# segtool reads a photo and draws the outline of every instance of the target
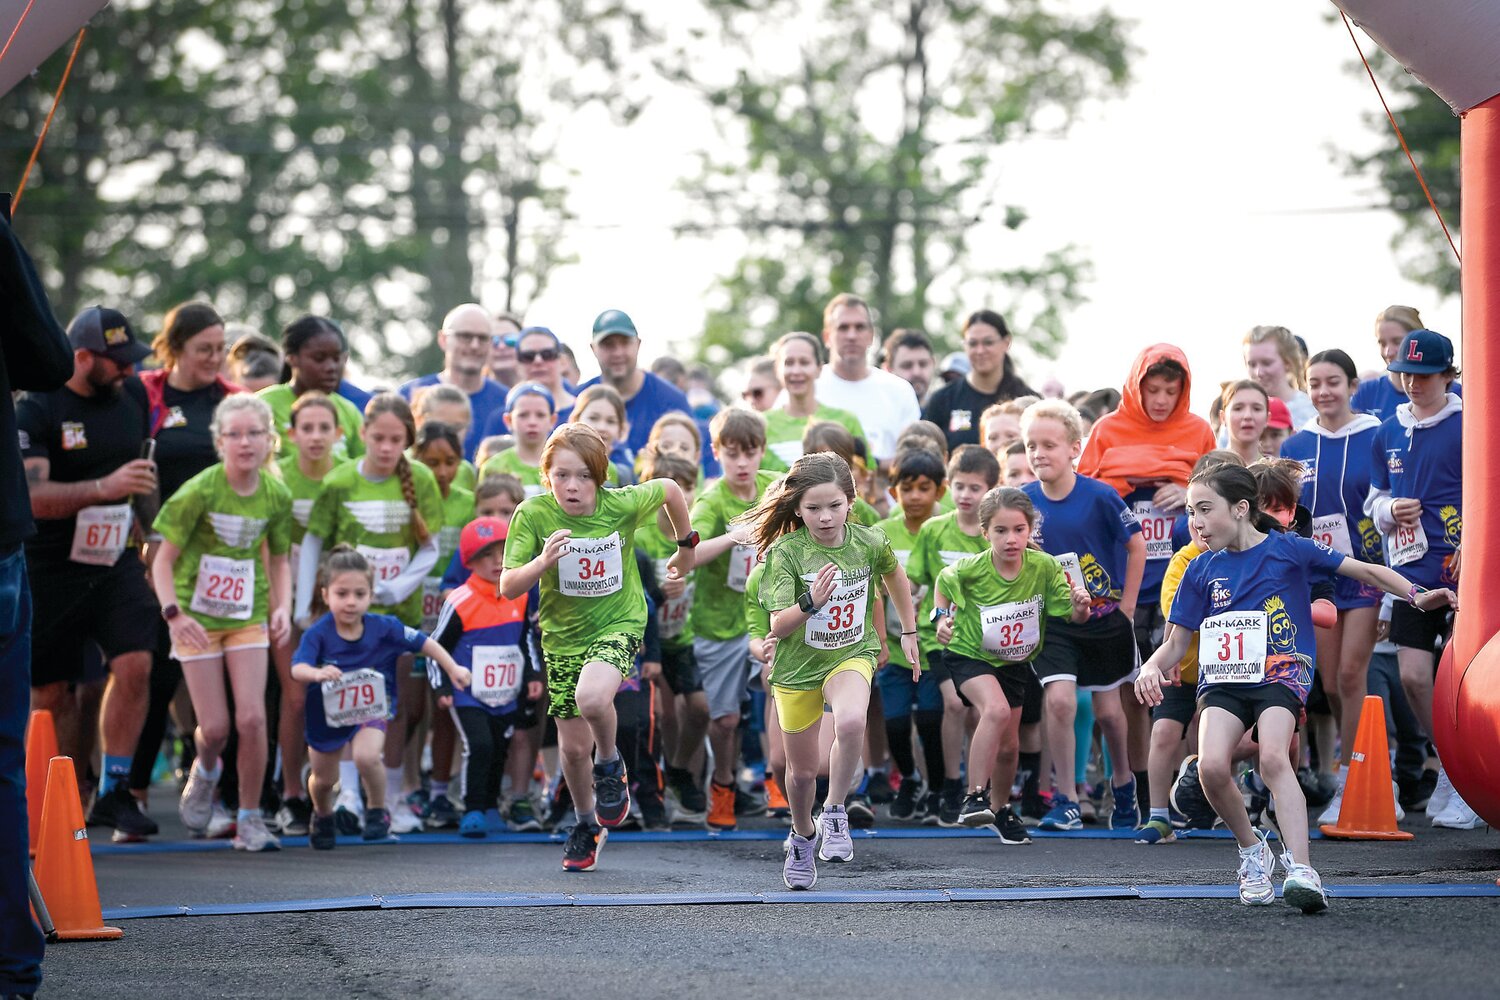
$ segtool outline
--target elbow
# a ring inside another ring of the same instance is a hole
[[[516,586],[511,572],[502,572],[497,585],[497,591],[502,599],[512,600],[518,597],[527,589]]]

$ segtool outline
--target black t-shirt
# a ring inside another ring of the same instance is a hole
[[[978,392],[965,378],[959,378],[935,391],[928,399],[923,409],[922,418],[938,425],[946,434],[950,452],[962,444],[981,444],[979,422],[982,412],[992,405],[1026,395],[1039,395],[1017,377],[1011,375],[1003,377],[994,395]]]
[[[192,391],[174,389],[169,383],[163,383],[163,418],[156,436],[157,442],[156,459],[160,485],[160,495],[163,503],[191,478],[218,461],[210,428],[214,411],[225,394],[217,383]]]
[[[141,457],[142,445],[149,436],[148,405],[140,382],[128,378],[118,390],[83,398],[67,387],[45,394],[29,393],[22,397],[16,409],[22,457],[48,459],[50,480],[61,484],[101,479],[128,462]],[[26,543],[27,559],[35,566],[70,568],[79,565],[70,561],[77,516],[55,519],[37,519],[37,534]],[[125,499],[102,500],[100,506],[126,503]]]

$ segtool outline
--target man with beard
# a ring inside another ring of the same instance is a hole
[[[464,443],[465,458],[472,461],[484,434],[484,430],[492,414],[505,408],[506,389],[485,374],[496,334],[496,323],[482,306],[470,303],[457,306],[447,314],[437,335],[438,346],[444,351],[445,365],[441,372],[412,379],[400,386],[399,393],[411,402],[419,389],[439,383],[452,385],[464,391],[469,397],[472,415]]]
[[[110,675],[102,707],[103,772],[88,823],[113,827],[115,841],[136,841],[157,832],[157,825],[139,809],[128,788],[129,768],[146,712],[159,605],[147,583],[138,548],[142,528],[154,512],[143,510],[139,517],[134,505],[157,492],[157,466],[141,452],[150,435],[146,394],[132,370],[149,353],[118,310],[97,306],[84,310],[69,324],[68,335],[74,354],[74,373],[61,390],[24,395],[17,407],[19,439],[37,533],[24,544],[34,603],[32,707],[53,713],[62,753],[78,760],[82,721],[73,690],[84,674],[88,643],[102,649]]]
[[[579,391],[600,383],[615,389],[624,400],[629,427],[624,449],[612,457],[630,462],[643,450],[658,419],[668,412],[679,411],[692,417],[692,411],[685,394],[670,382],[639,367],[640,337],[631,318],[622,311],[611,309],[599,314],[592,327],[592,348],[602,374],[578,387]],[[711,456],[705,439],[704,453]]]

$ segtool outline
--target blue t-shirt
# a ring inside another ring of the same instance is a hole
[[[1381,563],[1383,559],[1381,538],[1372,519],[1364,514],[1363,507],[1370,490],[1372,443],[1381,423],[1369,414],[1361,414],[1334,435],[1312,427],[1295,433],[1282,444],[1281,456],[1296,460],[1304,466],[1300,502],[1312,515],[1312,536],[1324,544],[1364,562]],[[1334,604],[1341,610],[1371,606],[1379,601],[1381,592],[1350,578],[1340,577],[1335,583]]]
[[[360,639],[351,641],[339,636],[332,613],[325,613],[304,633],[293,658],[293,663],[320,667],[326,665],[337,666],[344,674],[363,669],[375,669],[385,678],[388,703],[392,714],[397,708],[396,660],[405,653],[419,653],[428,638],[422,631],[406,626],[393,616],[378,614],[365,614]],[[359,725],[332,727],[327,723],[319,684],[311,684],[305,702],[305,723],[308,743],[315,749],[327,752],[342,746],[359,730]]]
[[[691,408],[685,395],[672,384],[650,372],[643,372],[644,380],[641,388],[626,404],[627,419],[630,425],[628,439],[623,443],[626,450],[624,457],[627,462],[633,462],[635,456],[643,450],[657,420],[666,413],[677,411],[692,416]],[[579,386],[580,392],[600,382],[600,378],[596,377]]]
[[[1428,589],[1457,586],[1448,566],[1462,535],[1462,410],[1453,412],[1432,426],[1407,430],[1396,416],[1384,422],[1372,438],[1371,486],[1376,490],[1389,492],[1393,499],[1416,498],[1422,505],[1420,521],[1429,548],[1420,559],[1394,568],[1413,582]]]
[[[1126,565],[1126,543],[1142,530],[1134,514],[1112,487],[1086,476],[1077,475],[1074,486],[1067,497],[1058,502],[1047,498],[1039,481],[1026,484],[1021,488],[1031,499],[1039,515],[1038,529],[1033,534],[1045,552],[1060,558],[1067,569],[1066,553],[1076,556],[1085,586],[1093,601],[1089,619],[1097,619],[1115,612],[1121,599]]]
[[[1355,412],[1373,415],[1382,423],[1395,415],[1397,406],[1410,401],[1405,393],[1395,386],[1386,375],[1376,379],[1372,379],[1359,383],[1351,399],[1351,407]],[[1447,390],[1462,397],[1462,388],[1460,383],[1452,382]]]
[[[1142,487],[1126,495],[1124,502],[1135,515],[1146,541],[1146,560],[1138,601],[1138,607],[1156,606],[1160,600],[1160,587],[1167,568],[1174,553],[1191,540],[1185,513],[1169,514],[1156,509],[1151,501],[1158,487]]]
[[[503,412],[507,391],[502,385],[485,377],[478,392],[468,394],[472,413],[464,444],[465,458],[472,462],[491,418],[497,412]],[[399,393],[410,402],[416,390],[441,383],[440,377],[437,373],[410,380],[399,387]]]
[[[1291,688],[1305,704],[1309,693],[1316,653],[1316,641],[1311,615],[1311,585],[1335,575],[1345,556],[1293,533],[1271,532],[1263,542],[1247,550],[1211,552],[1192,560],[1184,574],[1168,617],[1170,622],[1198,632],[1206,619],[1230,612],[1262,612],[1266,615],[1265,680],[1259,684],[1207,684],[1200,667],[1199,695],[1208,687],[1252,688],[1275,682]],[[1200,663],[1215,652],[1200,634]],[[1226,648],[1225,660],[1246,651]]]
[[[341,380],[337,388],[337,395],[341,396],[353,403],[362,413],[373,395],[345,380]]]

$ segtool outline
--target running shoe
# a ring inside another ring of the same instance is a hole
[[[390,829],[392,833],[401,834],[420,832],[423,828],[423,821],[409,805],[401,801],[388,811],[390,815]]]
[[[213,796],[218,780],[205,778],[195,765],[189,768],[189,775],[179,801],[179,815],[184,825],[194,837],[205,837],[213,815]]]
[[[1340,815],[1348,774],[1348,767],[1341,767],[1338,777],[1338,784],[1334,795],[1317,819],[1317,824],[1336,824]],[[1399,806],[1399,793],[1398,795],[1398,808]]]
[[[873,805],[888,804],[892,802],[895,794],[892,787],[889,773],[884,770],[878,770],[867,773],[865,781],[864,793]]]
[[[734,809],[736,817],[752,817],[765,815],[767,811],[767,804],[762,798],[743,789],[736,782],[734,801]]]
[[[138,842],[159,832],[158,824],[144,813],[139,802],[124,783],[117,783],[110,792],[97,794],[88,816],[87,825],[100,825],[113,827],[112,841],[118,843]]]
[[[459,824],[461,818],[458,810],[446,794],[437,796],[431,799],[427,808],[424,821],[425,828],[429,830],[451,829]]]
[[[1286,903],[1299,909],[1305,914],[1312,914],[1322,912],[1328,908],[1327,898],[1318,874],[1311,866],[1292,864],[1288,868],[1286,877],[1283,884],[1283,898]],[[1242,882],[1242,901],[1244,891]]]
[[[930,788],[920,799],[914,817],[920,821],[922,825],[931,826],[938,825],[940,816],[940,803],[941,797],[939,791]]]
[[[1190,828],[1211,829],[1217,815],[1203,791],[1199,775],[1197,755],[1190,755],[1181,764],[1169,794],[1171,805],[1187,819]]]
[[[956,781],[950,784],[946,782],[939,801],[938,826],[946,828],[955,828],[961,826],[960,817],[965,796],[963,787],[960,782]]]
[[[736,829],[735,806],[735,787],[728,785],[722,785],[716,782],[711,782],[710,794],[711,805],[707,815],[707,824],[710,829],[723,831]]]
[[[1003,844],[1015,846],[1028,844],[1032,841],[1024,824],[1011,806],[1007,806],[995,813],[995,827]]]
[[[766,804],[769,815],[775,818],[784,819],[790,817],[790,808],[788,800],[774,775],[768,774],[765,780],[766,798]]]
[[[229,839],[235,835],[237,826],[236,813],[229,810],[220,802],[214,802],[210,819],[205,835],[208,839]]]
[[[623,759],[617,756],[613,760],[603,763],[595,763],[593,767],[593,791],[595,799],[595,816],[598,823],[605,827],[613,828],[622,825],[630,814],[630,798],[628,776]]]
[[[272,851],[280,850],[281,845],[280,840],[267,829],[263,815],[258,811],[250,814],[243,820],[237,822],[235,835],[232,844],[234,850],[253,852]]]
[[[390,811],[384,808],[370,808],[364,812],[362,839],[367,842],[386,840],[391,837],[392,827],[392,819]]]
[[[1485,821],[1465,802],[1455,789],[1450,793],[1444,810],[1431,820],[1431,826],[1462,830],[1472,830],[1486,825]]]
[[[1070,800],[1059,792],[1054,792],[1051,808],[1038,825],[1039,830],[1070,831],[1082,829],[1083,824],[1078,804]]]
[[[1275,859],[1264,832],[1256,830],[1257,844],[1250,848],[1239,848],[1240,861],[1238,875],[1240,901],[1247,906],[1272,904],[1276,900],[1272,878],[1274,873]]]
[[[357,789],[344,789],[338,796],[334,815],[336,819],[338,834],[348,836],[359,835],[363,828],[363,808]]]
[[[608,830],[596,824],[581,820],[571,829],[566,842],[562,865],[565,871],[578,872],[586,872],[594,870],[597,865],[599,855],[608,836]]]
[[[990,805],[990,797],[988,789],[973,791],[967,794],[960,809],[959,822],[962,826],[978,827],[990,825],[995,822],[996,816]]]
[[[1392,788],[1393,798],[1395,802],[1395,807],[1396,819],[1398,823],[1404,821],[1406,817],[1406,811],[1400,801],[1399,787],[1393,779]]]
[[[472,839],[482,839],[486,837],[488,830],[486,817],[483,810],[471,810],[464,814],[458,826],[460,836]]]
[[[1113,830],[1133,830],[1140,826],[1141,817],[1136,794],[1136,782],[1133,778],[1125,784],[1113,787],[1113,803],[1110,814],[1109,828]]]
[[[1298,769],[1297,778],[1310,808],[1325,807],[1332,799],[1337,790],[1337,778],[1326,772],[1304,766]]]
[[[1040,792],[1030,793],[1023,793],[1020,812],[1024,822],[1028,820],[1034,823],[1039,823],[1041,819],[1045,817],[1050,809],[1050,802]]]
[[[431,806],[431,798],[426,788],[420,787],[404,796],[405,803],[417,817],[425,822]]]
[[[667,772],[667,782],[670,796],[675,797],[674,824],[700,826],[706,822],[708,811],[708,803],[703,789],[686,769],[668,767]]]
[[[817,822],[819,845],[818,858],[826,862],[848,862],[852,860],[853,850],[852,839],[849,832],[849,817],[844,806],[831,806],[824,809]]]
[[[313,815],[309,835],[310,846],[316,850],[333,850],[336,846],[337,826],[336,817],[332,814],[325,816]]]
[[[292,797],[284,800],[276,815],[276,820],[283,836],[297,836],[308,835],[312,814],[311,802],[305,797]]]
[[[1434,819],[1443,814],[1447,809],[1451,799],[1456,793],[1445,769],[1440,767],[1435,776],[1432,790],[1429,795],[1425,808],[1425,813],[1429,819]],[[1424,770],[1423,778],[1425,782],[1428,775],[1434,773],[1429,770]]]
[[[528,796],[517,796],[511,801],[505,817],[510,829],[516,832],[540,832],[543,828],[535,813],[533,805]]]
[[[814,855],[817,839],[816,830],[812,837],[804,838],[798,835],[792,830],[785,841],[784,881],[788,888],[794,890],[811,890],[817,882],[817,873]]]
[[[913,817],[917,809],[918,800],[922,789],[922,782],[914,778],[903,778],[890,806],[890,817],[899,820],[909,820]]]
[[[1102,820],[1106,815],[1106,802],[1110,787],[1107,781],[1101,780],[1088,788],[1087,799],[1079,798],[1080,810],[1086,822],[1092,822]],[[1089,807],[1092,807],[1093,817],[1089,816]]]
[[[640,814],[640,825],[645,831],[657,832],[669,830],[671,825],[669,811],[658,789],[637,789],[636,803]]]
[[[868,796],[855,792],[846,798],[845,807],[851,827],[857,829],[869,829],[875,825],[875,816],[873,804]]]
[[[1137,831],[1138,835],[1134,842],[1139,844],[1154,845],[1173,842],[1177,839],[1175,830],[1169,820],[1158,818],[1151,818]]]

